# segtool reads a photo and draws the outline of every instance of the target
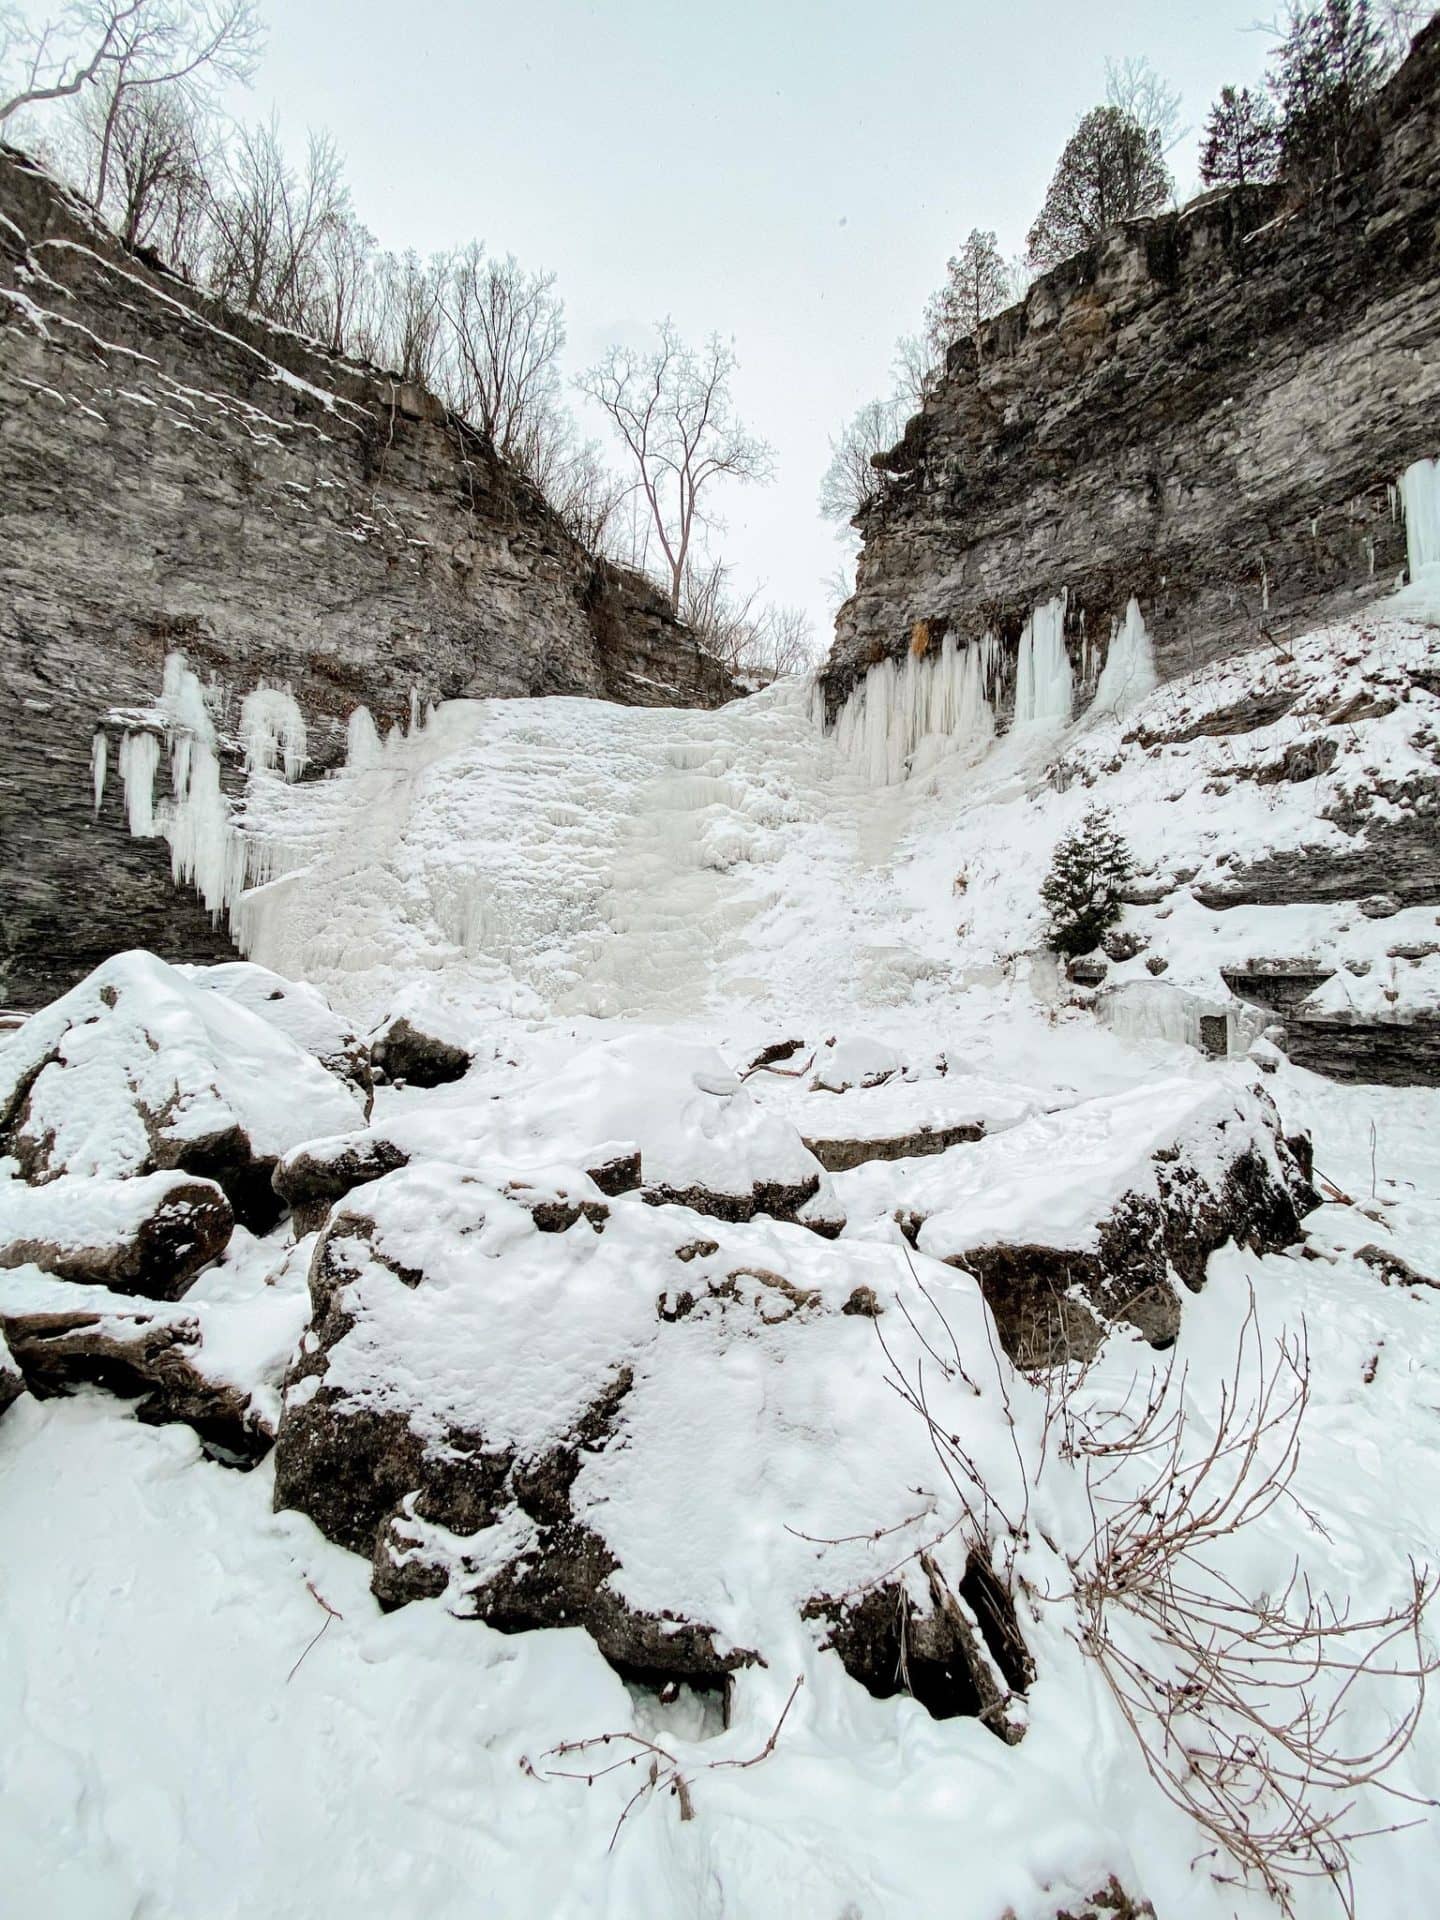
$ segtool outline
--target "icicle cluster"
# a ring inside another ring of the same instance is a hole
[[[1068,595],[1063,593],[1034,610],[1021,636],[1018,653],[1014,721],[1016,725],[1070,720],[1075,685],[1063,635]]]
[[[306,727],[298,702],[289,688],[272,688],[263,681],[242,702],[240,730],[247,772],[281,769],[287,782],[298,779],[305,765],[307,744]]]
[[[847,755],[860,762],[873,785],[892,784],[902,779],[919,743],[928,738],[945,738],[955,745],[972,744],[982,748],[993,738],[995,723],[991,694],[999,647],[992,634],[972,645],[959,645],[947,636],[936,654],[909,655],[901,666],[888,659],[874,666],[846,701],[836,721],[837,742]]]

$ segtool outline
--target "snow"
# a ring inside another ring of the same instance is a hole
[[[1203,1437],[1254,1299],[1265,1337],[1307,1330],[1314,1378],[1297,1491],[1213,1564],[1245,1593],[1273,1592],[1293,1564],[1364,1614],[1402,1598],[1410,1558],[1436,1563],[1440,1292],[1386,1281],[1360,1251],[1378,1244],[1440,1280],[1439,1093],[1328,1084],[1261,1045],[1221,972],[1268,955],[1329,971],[1316,1010],[1411,1018],[1440,1001],[1434,906],[1370,920],[1349,900],[1208,908],[1195,896],[1272,852],[1352,844],[1328,814],[1366,794],[1373,819],[1404,820],[1409,787],[1434,776],[1440,630],[1415,596],[1160,689],[1138,608],[1119,622],[1089,704],[1061,646],[1063,602],[1032,615],[1015,727],[995,733],[992,650],[945,641],[872,670],[827,734],[803,684],[779,685],[714,714],[564,700],[451,702],[382,740],[363,709],[349,722],[347,764],[317,781],[284,777],[302,743],[271,688],[231,740],[215,695],[180,661],[150,712],[111,720],[132,831],[155,832],[242,942],[246,964],[181,970],[125,955],[0,1044],[0,1103],[54,1047],[30,1095],[68,1174],[111,1219],[102,1180],[138,1189],[152,1099],[180,1137],[233,1115],[273,1152],[385,1137],[412,1161],[351,1195],[354,1326],[332,1350],[333,1381],[437,1434],[452,1420],[533,1450],[557,1439],[619,1364],[635,1375],[617,1442],[582,1453],[576,1507],[618,1552],[617,1590],[635,1607],[693,1609],[726,1644],[765,1650],[735,1678],[729,1715],[624,1685],[581,1629],[500,1635],[466,1614],[482,1578],[535,1544],[520,1514],[464,1538],[410,1514],[405,1549],[451,1572],[447,1595],[382,1615],[367,1565],[273,1505],[273,1466],[228,1472],[184,1428],[146,1429],[104,1394],[16,1402],[0,1420],[0,1528],[22,1577],[0,1584],[0,1880],[17,1910],[64,1919],[394,1915],[731,1920],[1052,1920],[1115,1875],[1168,1920],[1263,1920],[1263,1897],[1218,1880],[1204,1841],[1149,1776],[1113,1699],[1078,1644],[1072,1573],[1095,1529],[1081,1470],[1047,1435],[1047,1386],[1008,1367],[974,1280],[942,1262],[1003,1238],[1077,1247],[1176,1137],[1202,1178],[1241,1142],[1268,1141],[1266,1100],[1315,1136],[1317,1169],[1335,1191],[1290,1255],[1221,1249],[1182,1314],[1173,1385]],[[798,1611],[806,1594],[880,1578],[952,1519],[956,1502],[922,1427],[887,1385],[881,1333],[1009,1512],[1024,1509],[1022,1624],[1038,1667],[1022,1744],[861,1689]],[[199,1328],[198,1364],[272,1424],[307,1313],[312,1243],[280,1229],[261,1240],[243,1230],[174,1308]],[[1121,923],[1148,943],[1091,1000],[1040,950],[1039,884],[1057,840],[1096,802],[1110,806],[1156,896]],[[584,1169],[638,1147],[647,1185],[739,1195],[821,1177],[805,1140],[882,1140],[973,1123],[983,1140],[824,1177],[815,1207],[839,1239],[760,1215],[739,1225],[632,1194],[609,1198],[605,1226],[537,1233],[524,1200],[556,1188],[594,1200]],[[379,1088],[373,1118],[320,1062],[400,1011],[473,1053],[471,1072],[446,1088]],[[688,1770],[696,1818],[663,1794],[638,1802],[610,1845],[635,1777],[555,1778],[554,1744],[631,1728],[662,1739]],[[1357,1913],[1430,1912],[1437,1888],[1434,1818],[1407,1806],[1417,1826],[1358,1844]],[[1074,1391],[1099,1417],[1148,1389],[1167,1360],[1121,1329]],[[0,1316],[65,1300],[120,1319],[137,1304],[28,1269],[0,1275]],[[1416,580],[1432,565],[1433,468],[1402,483]],[[761,1282],[732,1300],[707,1285],[758,1268],[815,1298],[772,1322]],[[1429,1708],[1398,1783],[1440,1795],[1440,1726]],[[1315,737],[1335,743],[1325,771],[1298,781],[1254,777]],[[1356,1686],[1345,1719],[1359,1738],[1396,1709],[1394,1686]],[[1257,694],[1290,706],[1253,733],[1198,732]],[[941,1353],[940,1307],[969,1384],[927,1356],[901,1305]],[[1199,1056],[1199,1017],[1222,1013],[1234,1057]],[[773,1752],[755,1767],[710,1768],[761,1751],[798,1676],[803,1682]],[[1396,1806],[1364,1788],[1355,1823],[1389,1827]],[[249,754],[242,800],[219,793],[220,762]],[[1298,1920],[1329,1920],[1326,1887],[1298,1891]],[[673,1323],[656,1313],[683,1285],[699,1304]],[[771,1069],[745,1070],[765,1045],[801,1043]],[[917,1249],[901,1242],[896,1211],[925,1215]],[[840,1311],[863,1284],[882,1317]],[[385,1253],[425,1279],[396,1282]]]

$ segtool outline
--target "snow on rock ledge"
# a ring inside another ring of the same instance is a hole
[[[14,1157],[22,1179],[38,1186],[63,1174],[114,1179],[174,1169],[218,1181],[241,1223],[269,1226],[281,1210],[270,1179],[278,1157],[310,1136],[352,1129],[365,1118],[362,1103],[296,1041],[227,996],[201,987],[152,955],[136,951],[107,960],[74,989],[31,1018],[0,1053],[0,1152]]]

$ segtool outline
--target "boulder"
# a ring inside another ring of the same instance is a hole
[[[245,1007],[289,1037],[313,1057],[354,1095],[368,1119],[373,1102],[373,1082],[369,1048],[350,1022],[333,1009],[320,991],[307,983],[297,983],[253,962],[232,962],[206,966],[187,966],[176,969],[189,979]]]
[[[463,1079],[474,1061],[468,1050],[431,1032],[408,1016],[402,1015],[389,1020],[371,1036],[369,1051],[373,1067],[382,1070],[389,1080],[423,1088],[431,1088]]]
[[[922,1421],[895,1417],[875,1325],[881,1318],[898,1363],[911,1368],[924,1352],[895,1303],[898,1288],[914,1288],[910,1263],[895,1244],[834,1243],[769,1221],[696,1234],[692,1215],[630,1200],[547,1218],[515,1179],[508,1190],[455,1166],[417,1161],[365,1186],[332,1214],[310,1261],[313,1318],[287,1381],[276,1449],[276,1505],[305,1511],[329,1539],[372,1560],[372,1588],[386,1608],[429,1597],[502,1630],[581,1625],[624,1675],[713,1686],[745,1665],[787,1657],[800,1621],[870,1683],[859,1636],[844,1631],[851,1597],[872,1579],[877,1528],[899,1567],[890,1585],[939,1668],[978,1632],[976,1660],[994,1666],[979,1617],[958,1504],[943,1481],[934,1493],[933,1457]],[[952,1415],[1003,1498],[1019,1472],[1002,1423],[967,1398]],[[966,1350],[983,1341],[983,1302],[970,1279],[912,1255]],[[983,1690],[939,1687],[915,1692],[935,1712],[975,1711],[1000,1733],[1015,1721],[1004,1676]]]
[[[38,1185],[64,1174],[115,1179],[177,1169],[220,1184],[241,1224],[263,1231],[282,1210],[270,1180],[277,1159],[308,1137],[351,1130],[364,1120],[363,1104],[302,1046],[245,1006],[196,982],[150,954],[136,951],[108,959],[70,992],[30,1018],[0,1052],[0,1153],[14,1157],[23,1180]]]
[[[173,1171],[120,1179],[61,1177],[34,1187],[13,1181],[0,1188],[0,1269],[33,1264],[61,1279],[106,1287],[115,1292],[161,1300],[178,1300],[200,1269],[224,1250],[235,1220],[229,1200],[219,1184]]]
[[[1036,1117],[1005,1134],[938,1159],[904,1197],[908,1223],[919,1250],[973,1273],[980,1282],[1004,1347],[1017,1367],[1033,1370],[1093,1356],[1112,1324],[1127,1323],[1155,1346],[1169,1346],[1177,1333],[1184,1289],[1201,1289],[1209,1255],[1229,1240],[1261,1252],[1289,1245],[1300,1237],[1300,1218],[1318,1203],[1295,1145],[1284,1136],[1274,1105],[1259,1090],[1241,1094],[1201,1079],[1165,1082]]]
[[[209,1375],[203,1366],[201,1325],[192,1314],[124,1308],[16,1309],[0,1305],[0,1328],[26,1386],[41,1399],[66,1394],[83,1385],[96,1386],[137,1401],[136,1417],[150,1425],[184,1423],[196,1431],[213,1457],[228,1465],[251,1467],[268,1452],[274,1437],[242,1387]]]
[[[562,1064],[466,1087],[438,1102],[406,1104],[373,1130],[411,1160],[433,1160],[467,1168],[490,1180],[511,1172],[583,1169],[602,1193],[613,1196],[639,1186],[643,1169],[645,1195],[655,1204],[683,1204],[722,1220],[743,1222],[762,1214],[793,1220],[822,1192],[826,1174],[791,1120],[767,1107],[714,1049],[694,1042],[659,1038],[653,1033],[606,1040],[571,1052]],[[329,1150],[311,1142],[315,1156]]]

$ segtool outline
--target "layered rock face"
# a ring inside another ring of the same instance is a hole
[[[172,887],[164,841],[129,838],[118,780],[94,804],[91,739],[109,711],[152,706],[168,655],[178,652],[203,686],[232,786],[243,754],[242,703],[257,688],[291,695],[287,749],[311,772],[343,757],[347,716],[364,704],[381,731],[444,698],[571,693],[641,704],[717,705],[735,690],[648,585],[585,552],[532,489],[430,394],[228,310],[124,247],[21,154],[0,149],[0,648],[7,683],[0,771],[0,1003],[40,1003],[115,949],[143,945],[175,957],[214,958],[233,952],[198,900]]]
[[[1326,195],[1294,207],[1277,187],[1210,195],[1181,212],[1130,223],[1036,282],[1025,300],[950,349],[945,376],[884,464],[889,482],[860,522],[865,540],[855,596],[844,607],[823,683],[832,718],[871,666],[993,634],[999,643],[984,664],[998,711],[1013,703],[1017,643],[1030,612],[1065,592],[1064,634],[1080,702],[1093,687],[1113,625],[1137,598],[1164,678],[1302,628],[1395,585],[1407,561],[1394,484],[1407,467],[1440,447],[1440,23],[1427,29],[1379,102],[1363,163]]]

